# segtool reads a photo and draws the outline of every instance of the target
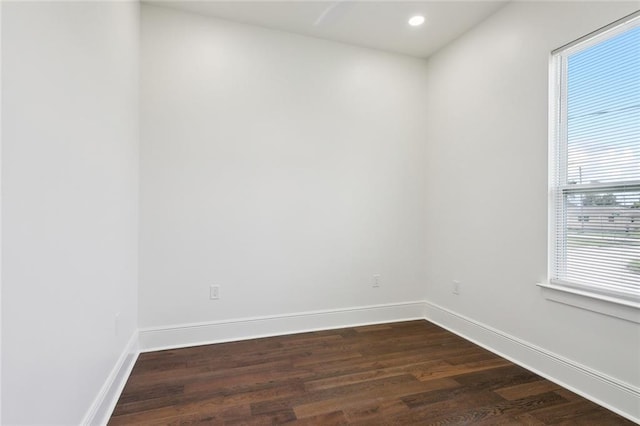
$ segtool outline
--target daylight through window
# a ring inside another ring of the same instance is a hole
[[[551,283],[635,301],[640,301],[640,15],[636,15],[554,52],[552,78],[556,79],[552,87],[554,101],[551,164]]]

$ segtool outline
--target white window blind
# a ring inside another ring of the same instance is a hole
[[[555,103],[551,177],[551,283],[562,285],[636,301],[640,300],[640,16],[636,15],[554,52]]]

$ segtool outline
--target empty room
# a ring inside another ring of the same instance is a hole
[[[230,425],[298,424],[303,425],[518,424],[619,425],[640,423],[640,1],[427,0],[423,1],[0,1],[0,176],[0,315],[0,423],[4,425],[205,424]]]

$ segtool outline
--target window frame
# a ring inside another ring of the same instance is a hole
[[[543,288],[543,292],[548,299],[640,323],[640,295],[636,298],[610,291],[605,288],[570,282],[554,278],[559,262],[566,262],[566,249],[559,247],[563,243],[566,247],[567,227],[560,224],[561,220],[557,217],[558,203],[564,203],[564,195],[574,193],[582,193],[586,190],[600,190],[614,193],[631,188],[640,190],[640,181],[630,181],[600,184],[568,184],[567,179],[567,159],[568,128],[567,121],[568,57],[603,42],[640,25],[640,12],[636,12],[613,23],[584,36],[551,52],[549,79],[549,178],[548,221],[549,225],[547,282],[537,284]]]

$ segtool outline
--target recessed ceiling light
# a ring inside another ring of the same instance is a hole
[[[416,15],[412,17],[411,17],[408,22],[410,26],[419,26],[423,24],[425,20],[424,16],[420,15]]]

